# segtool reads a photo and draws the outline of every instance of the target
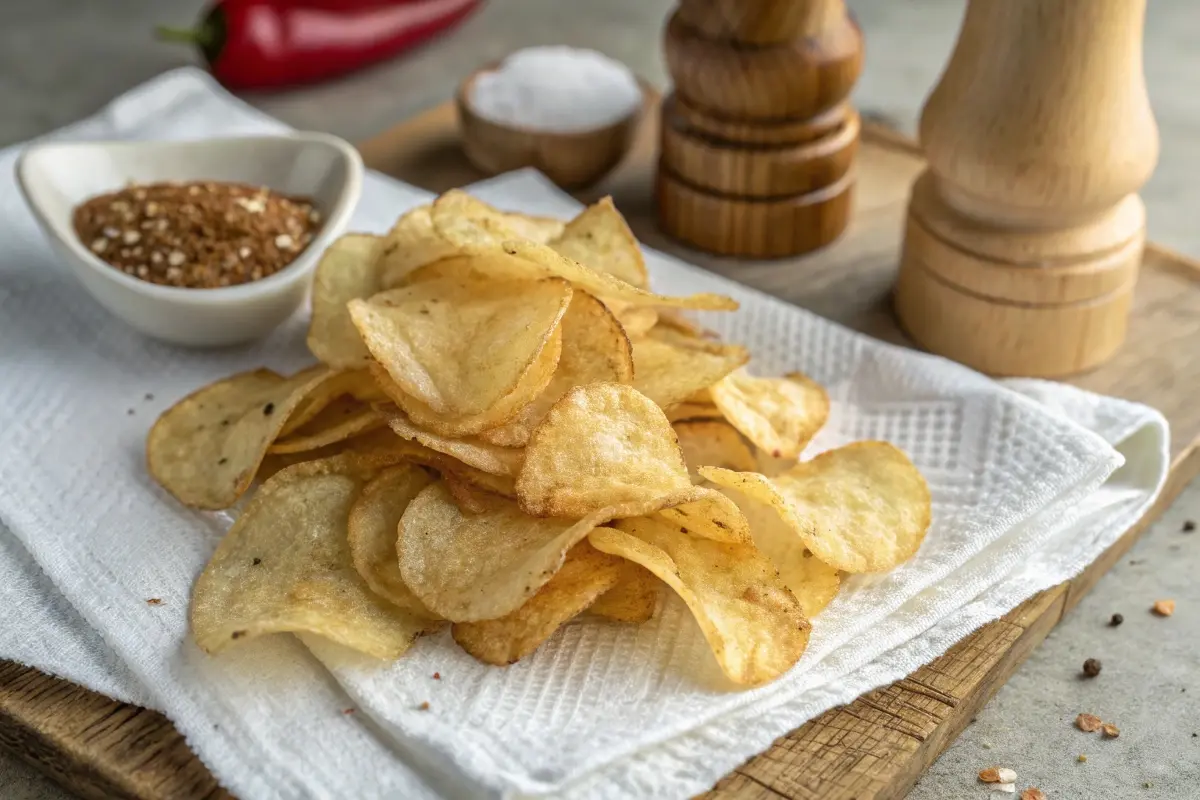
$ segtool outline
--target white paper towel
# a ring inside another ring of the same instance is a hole
[[[589,622],[570,625],[531,658],[503,670],[477,664],[442,636],[425,639],[395,665],[372,664],[320,640],[307,640],[316,658],[290,636],[257,640],[214,659],[201,654],[186,636],[186,608],[190,586],[230,519],[182,509],[153,484],[142,467],[143,436],[156,415],[186,392],[227,373],[262,364],[285,371],[307,364],[301,315],[259,345],[214,353],[183,351],[146,341],[98,307],[52,257],[18,195],[11,174],[17,150],[0,155],[5,166],[0,269],[0,518],[0,632],[0,654],[167,713],[223,784],[244,798],[464,796],[683,797],[696,793],[791,727],[926,663],[971,630],[1083,568],[1142,513],[1160,489],[1167,467],[1166,421],[1152,409],[1041,381],[994,382],[950,362],[875,342],[772,298],[656,253],[647,254],[654,284],[662,292],[718,291],[741,300],[742,311],[702,319],[754,353],[753,370],[766,375],[800,368],[827,386],[833,401],[831,420],[811,449],[815,452],[854,439],[882,437],[905,449],[927,476],[934,496],[934,525],[918,557],[888,575],[854,578],[816,622],[805,659],[782,680],[750,692],[730,692],[682,603],[666,597],[654,622],[635,627]],[[61,135],[92,138],[190,138],[282,128],[226,95],[199,72],[181,71],[158,78]],[[532,173],[490,180],[473,191],[497,205],[569,217],[578,206]],[[426,194],[376,174],[369,177],[352,227],[380,232]]]

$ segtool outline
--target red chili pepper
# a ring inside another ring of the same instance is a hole
[[[273,0],[217,0],[194,30],[158,28],[159,36],[169,40],[191,42],[198,45],[216,79],[230,88],[243,89],[275,88],[306,83],[342,75],[383,60],[423,42],[460,21],[483,2],[480,0]]]

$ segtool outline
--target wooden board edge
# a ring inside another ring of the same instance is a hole
[[[707,800],[747,800],[751,798],[801,797],[792,785],[773,785],[768,771],[755,765],[783,758],[797,761],[787,747],[788,740],[825,725],[834,730],[845,729],[838,719],[839,714],[861,719],[882,713],[891,705],[912,705],[904,698],[887,698],[890,694],[911,689],[914,694],[928,696],[930,680],[923,680],[923,673],[939,674],[939,664],[951,664],[976,641],[987,640],[997,628],[1015,628],[1021,630],[972,684],[963,687],[962,697],[948,698],[949,714],[937,724],[913,737],[918,741],[912,749],[891,751],[890,758],[875,761],[872,770],[884,776],[876,793],[853,795],[859,800],[899,800],[907,795],[926,770],[958,736],[1056,626],[1109,569],[1121,559],[1152,524],[1171,506],[1185,487],[1200,474],[1200,438],[1189,445],[1171,464],[1169,475],[1158,498],[1126,532],[1076,577],[1033,596],[1001,619],[988,623],[906,678],[867,693],[846,706],[832,709],[783,737],[763,753],[746,761],[703,797]]]

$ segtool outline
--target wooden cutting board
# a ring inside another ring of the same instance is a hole
[[[1192,395],[1200,377],[1200,264],[1151,244],[1143,266],[1127,343],[1111,362],[1070,382],[1083,388],[1147,403],[1160,409],[1172,423],[1172,475],[1155,507],[1079,577],[1035,596],[1014,611],[962,640],[944,655],[903,680],[867,694],[847,706],[830,711],[780,739],[719,782],[705,797],[742,800],[762,798],[877,800],[903,797],[929,764],[945,749],[1062,617],[1200,471],[1200,405]],[[889,303],[909,185],[923,164],[913,143],[882,128],[865,126],[859,158],[856,209],[849,231],[831,248],[798,260],[750,263],[704,257],[676,246],[654,229],[651,184],[657,132],[652,112],[624,164],[600,186],[579,196],[586,201],[610,193],[643,241],[884,340],[907,344],[891,316]],[[126,705],[11,662],[0,662],[0,744],[84,797],[189,800],[228,798],[168,721],[156,712]],[[409,120],[360,146],[367,165],[436,192],[481,178],[465,161],[458,145],[453,107],[448,103]]]

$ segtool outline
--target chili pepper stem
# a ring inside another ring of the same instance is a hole
[[[200,48],[205,48],[211,45],[213,33],[209,26],[204,26],[197,28],[180,28],[160,25],[155,27],[155,31],[158,38],[164,41],[197,44]]]

